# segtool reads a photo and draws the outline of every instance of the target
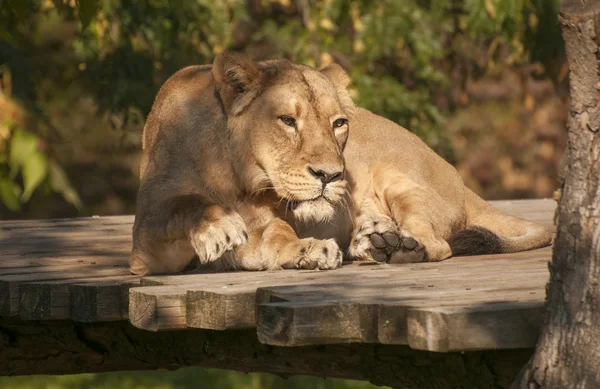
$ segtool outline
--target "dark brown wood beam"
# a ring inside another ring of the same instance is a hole
[[[282,375],[305,375],[367,380],[379,385],[386,385],[396,388],[506,388],[531,354],[531,349],[453,353],[437,353],[413,350],[405,346],[362,344],[329,345],[304,347],[277,347],[260,344],[254,330],[225,331],[193,330],[154,333],[137,329],[124,321],[86,324],[69,321],[23,321],[17,318],[0,318],[0,375],[71,374],[128,370],[175,369],[186,366],[198,366],[252,372],[267,372]]]

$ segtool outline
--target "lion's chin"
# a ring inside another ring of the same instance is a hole
[[[318,199],[295,202],[290,206],[295,219],[307,223],[315,223],[326,222],[332,219],[336,212],[336,206],[321,196]]]

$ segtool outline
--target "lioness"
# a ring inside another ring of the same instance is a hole
[[[171,77],[160,90],[144,128],[140,186],[133,235],[131,271],[136,274],[180,273],[197,255],[201,264],[211,264],[216,269],[238,269],[255,270],[288,268],[333,269],[341,265],[344,251],[349,259],[384,261],[394,263],[444,260],[454,254],[507,253],[541,247],[550,244],[551,234],[546,228],[503,213],[493,208],[467,188],[454,168],[437,155],[417,137],[396,124],[354,105],[347,90],[349,78],[341,67],[332,64],[321,71],[282,60],[256,62],[233,54],[220,54],[211,66],[189,66]]]

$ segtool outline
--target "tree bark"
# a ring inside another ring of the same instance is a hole
[[[558,211],[558,226],[550,272],[550,281],[547,287],[547,309],[544,327],[541,332],[534,355],[513,384],[513,388],[600,388],[600,254],[600,74],[598,66],[600,58],[600,0],[564,0],[561,5],[559,17],[562,28],[570,71],[571,110],[568,125],[568,167]]]

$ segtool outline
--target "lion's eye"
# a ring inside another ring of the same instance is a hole
[[[348,119],[342,118],[338,118],[340,119],[336,119],[333,123],[333,128],[336,129],[348,124]]]
[[[288,126],[296,128],[296,120],[293,118],[289,116],[282,116],[278,118],[282,121],[282,122]]]

